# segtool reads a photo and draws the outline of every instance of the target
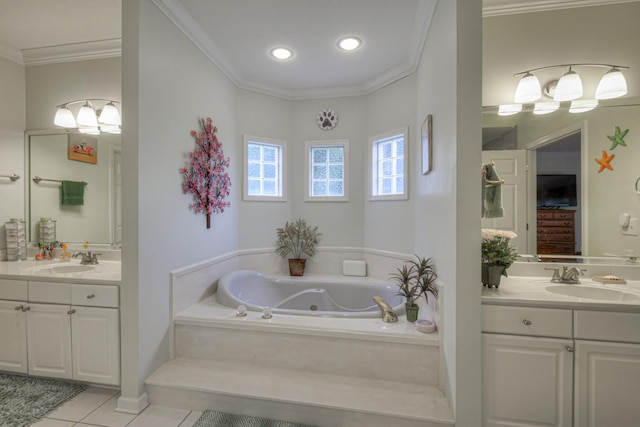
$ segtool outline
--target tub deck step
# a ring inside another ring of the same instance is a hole
[[[414,427],[441,427],[454,425],[452,412],[442,392],[433,386],[302,371],[251,365],[242,363],[184,358],[177,358],[166,363],[153,373],[146,381],[150,402],[154,404],[194,410],[210,409],[245,415],[256,416],[321,426]]]

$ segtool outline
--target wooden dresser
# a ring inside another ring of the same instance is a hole
[[[575,255],[575,210],[537,210],[537,250],[538,254],[550,254]]]

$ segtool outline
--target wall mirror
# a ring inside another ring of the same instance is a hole
[[[520,253],[536,256],[533,260],[566,261],[575,258],[584,258],[629,261],[640,255],[640,237],[627,227],[620,226],[619,219],[621,214],[629,214],[629,218],[640,218],[640,194],[636,188],[636,182],[640,177],[640,128],[637,124],[640,117],[640,104],[633,103],[626,105],[604,105],[588,112],[577,114],[562,110],[546,115],[535,115],[529,111],[510,116],[498,116],[497,108],[485,107],[483,117],[483,162],[493,161],[501,179],[505,180],[502,191],[505,214],[502,218],[482,219],[482,227],[513,230],[519,235],[515,245]],[[613,144],[609,137],[615,135],[616,127],[629,131],[624,138],[626,145],[618,145],[612,149]],[[554,231],[543,218],[560,219],[560,214],[566,214],[560,222],[550,224],[564,226],[561,236],[549,237]],[[603,158],[603,150],[608,156],[615,155],[610,164],[613,170],[601,166],[596,160]],[[563,194],[542,195],[550,185]],[[556,179],[555,185],[547,182]],[[555,245],[562,248],[549,249]]]
[[[121,136],[114,134],[87,135],[52,130],[48,131],[26,131],[25,144],[26,173],[28,177],[25,181],[25,216],[29,223],[29,242],[36,242],[40,240],[38,224],[42,218],[49,218],[56,222],[56,238],[59,242],[102,244],[119,245],[121,240]],[[62,181],[85,182],[82,205],[62,205],[61,192]],[[33,177],[43,178],[38,183]]]

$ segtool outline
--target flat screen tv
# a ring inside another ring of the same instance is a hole
[[[542,208],[548,207],[549,208],[560,207],[577,206],[577,196],[576,175],[537,175],[537,207]]]

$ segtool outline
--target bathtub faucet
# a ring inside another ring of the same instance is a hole
[[[383,322],[388,323],[393,323],[398,321],[397,315],[393,312],[392,307],[382,297],[378,296],[374,296],[373,299],[380,308],[382,314],[382,318]]]

